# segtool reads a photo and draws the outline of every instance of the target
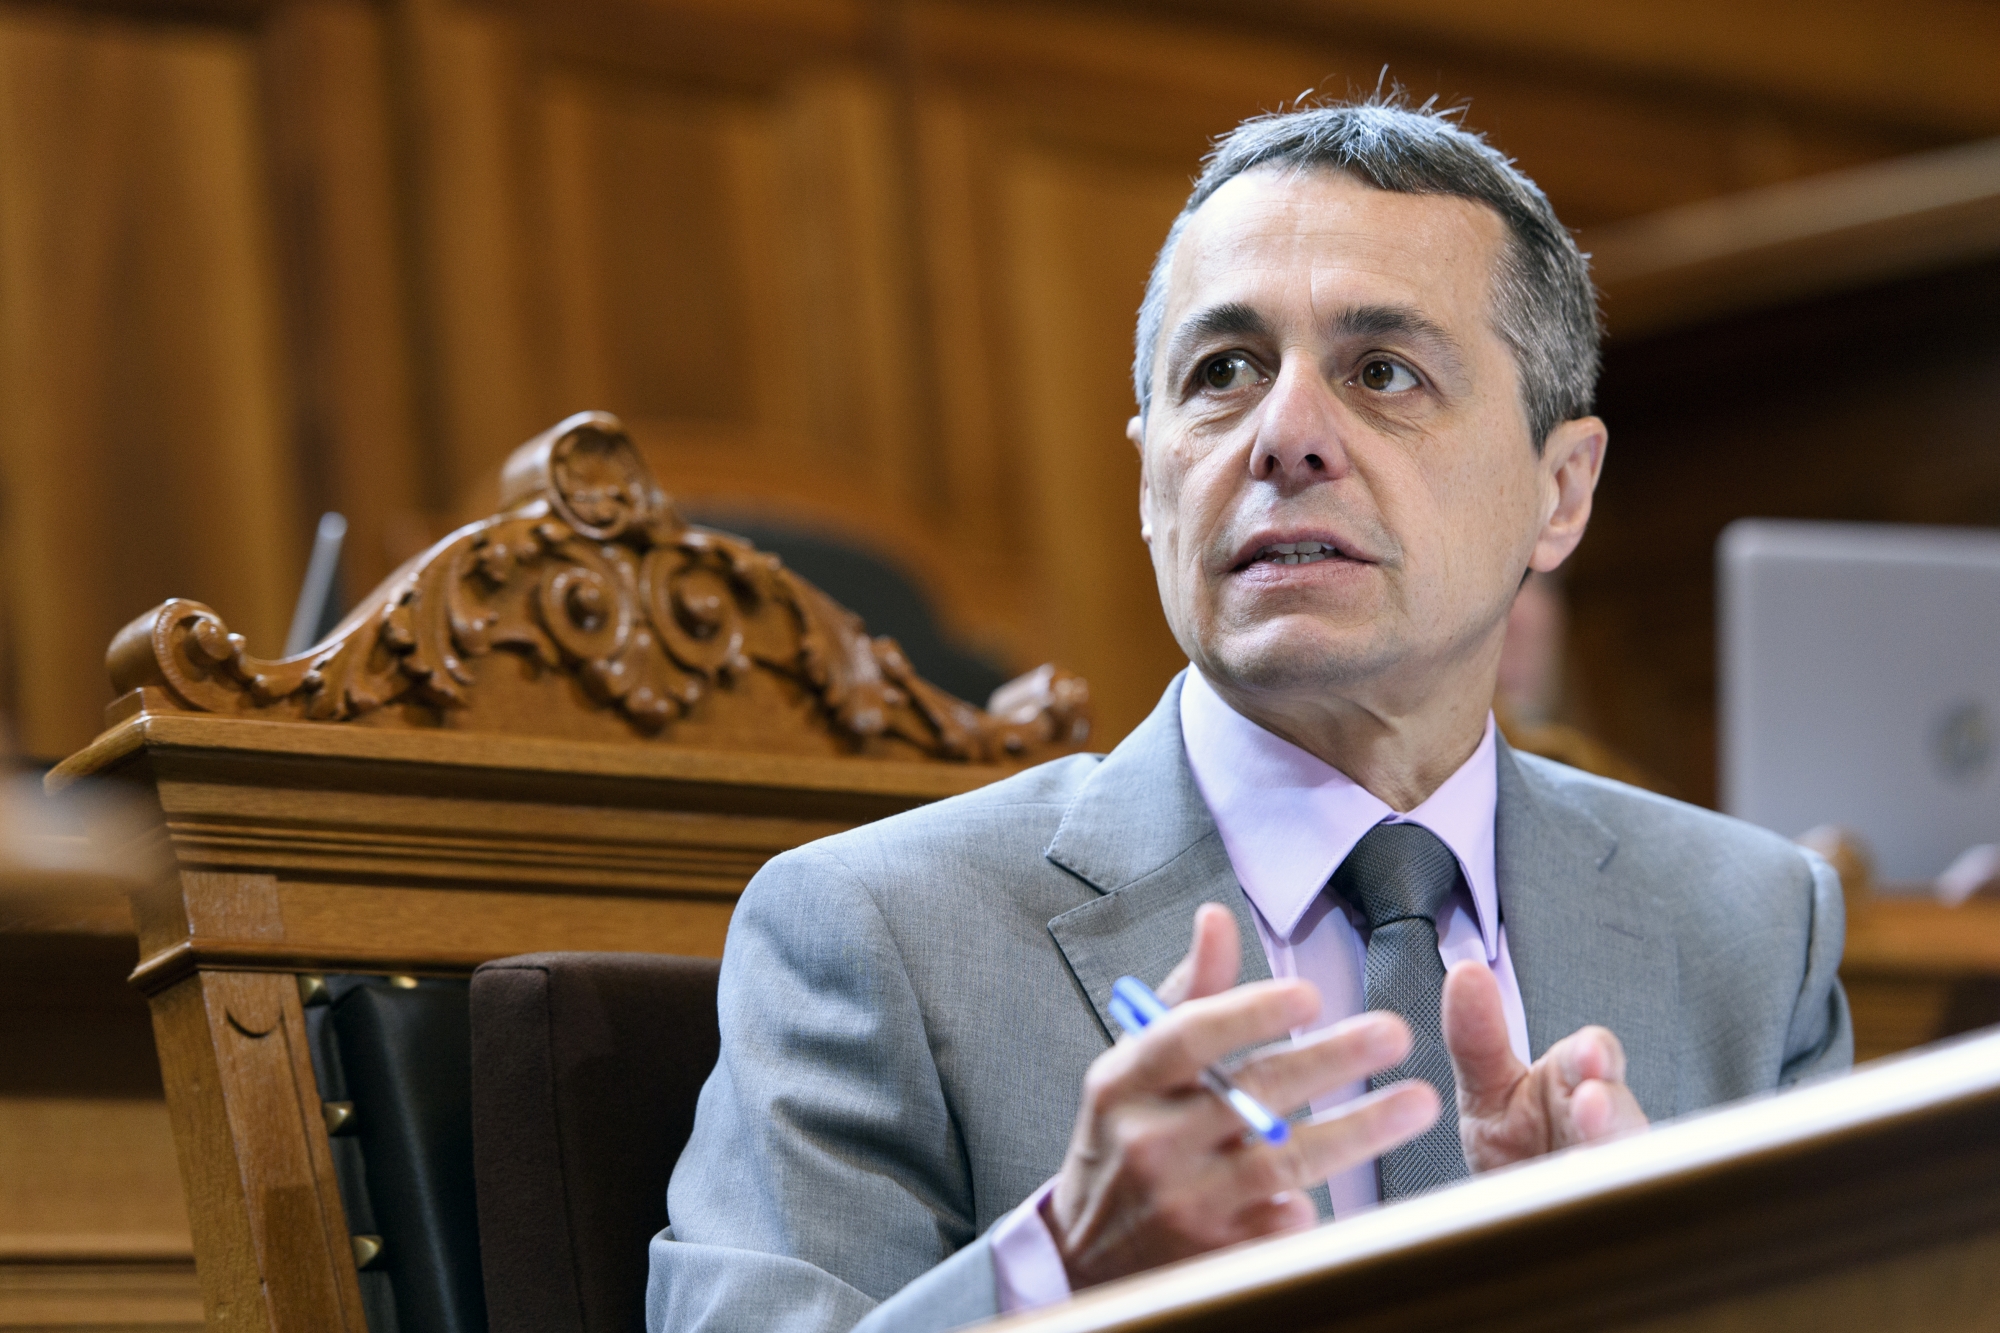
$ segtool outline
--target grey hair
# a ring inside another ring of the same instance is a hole
[[[1600,364],[1600,322],[1587,261],[1539,188],[1478,133],[1466,130],[1431,104],[1409,108],[1396,92],[1357,102],[1305,107],[1253,117],[1218,139],[1155,261],[1138,315],[1133,380],[1142,418],[1151,407],[1153,363],[1165,313],[1168,275],[1177,246],[1195,212],[1227,181],[1255,167],[1286,166],[1347,172],[1378,189],[1400,193],[1447,195],[1479,201],[1497,211],[1509,229],[1509,242],[1497,265],[1494,287],[1494,328],[1516,360],[1527,421],[1537,453],[1556,425],[1591,411]]]

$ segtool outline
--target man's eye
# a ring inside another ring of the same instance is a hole
[[[1396,393],[1417,387],[1419,381],[1408,368],[1392,360],[1377,357],[1365,362],[1357,378],[1363,386],[1375,392]]]
[[[1231,353],[1213,358],[1202,367],[1200,374],[1204,387],[1217,391],[1226,391],[1244,387],[1259,381],[1263,377],[1249,357],[1240,353]]]

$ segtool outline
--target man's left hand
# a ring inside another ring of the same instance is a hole
[[[1461,1139],[1470,1170],[1480,1172],[1582,1143],[1598,1141],[1646,1128],[1648,1120],[1625,1082],[1626,1059],[1619,1038],[1602,1026],[1586,1026],[1554,1045],[1531,1065],[1523,1065],[1511,1048],[1498,983],[1489,969],[1479,962],[1462,962],[1450,968],[1443,991],[1442,1028],[1456,1077]]]

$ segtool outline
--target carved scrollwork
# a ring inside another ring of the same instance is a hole
[[[991,762],[1046,754],[1082,744],[1089,730],[1089,696],[1082,679],[1047,666],[1004,687],[988,713],[921,680],[892,639],[870,637],[856,616],[768,555],[727,534],[690,526],[676,514],[615,417],[583,412],[520,447],[502,472],[503,512],[453,533],[374,591],[327,640],[298,656],[268,661],[254,657],[213,611],[198,602],[175,599],[132,622],[112,643],[107,664],[120,691],[151,689],[182,710],[341,722],[407,703],[442,711],[468,706],[480,685],[475,663],[505,650],[575,679],[595,706],[614,709],[642,734],[659,734],[762,669],[795,680],[816,701],[823,724],[855,744],[893,737],[937,758]]]

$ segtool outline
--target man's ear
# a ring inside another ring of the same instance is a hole
[[[1530,560],[1531,569],[1548,573],[1562,564],[1582,538],[1591,513],[1594,491],[1601,472],[1609,433],[1601,419],[1593,416],[1569,420],[1557,426],[1546,439],[1541,463],[1549,484],[1548,508]]]
[[[1145,464],[1144,439],[1144,418],[1140,415],[1134,415],[1128,420],[1125,432],[1128,439],[1139,452],[1142,466],[1139,500],[1140,532],[1142,540],[1150,546],[1152,533],[1149,513],[1150,491],[1149,474]]]

